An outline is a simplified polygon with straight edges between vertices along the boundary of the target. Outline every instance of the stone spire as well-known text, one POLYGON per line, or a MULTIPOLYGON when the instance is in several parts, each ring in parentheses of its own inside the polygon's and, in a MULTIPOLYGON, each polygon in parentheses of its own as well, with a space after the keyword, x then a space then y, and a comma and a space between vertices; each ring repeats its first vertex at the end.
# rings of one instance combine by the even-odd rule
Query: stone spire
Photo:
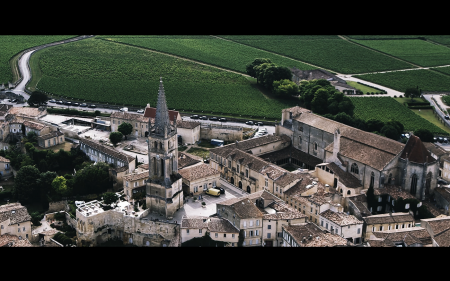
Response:
POLYGON ((157 102, 156 109, 155 124, 154 126, 155 130, 155 134, 167 137, 170 132, 171 132, 171 128, 168 110, 166 102, 165 94, 162 79, 162 77, 160 77, 160 83, 157 102))

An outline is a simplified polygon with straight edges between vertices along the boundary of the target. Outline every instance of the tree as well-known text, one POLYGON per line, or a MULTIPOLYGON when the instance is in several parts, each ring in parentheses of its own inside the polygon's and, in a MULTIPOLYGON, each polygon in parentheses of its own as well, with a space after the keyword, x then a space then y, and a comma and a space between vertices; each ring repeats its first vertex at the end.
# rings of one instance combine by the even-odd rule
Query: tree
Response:
POLYGON ((114 146, 122 140, 123 136, 124 135, 120 132, 112 132, 110 135, 109 140, 110 138, 111 144, 112 142, 114 146))
POLYGON ((404 96, 408 98, 410 97, 411 99, 412 102, 414 100, 412 99, 420 96, 420 90, 417 88, 409 88, 407 89, 406 90, 404 96))
POLYGON ((239 232, 238 241, 238 247, 242 247, 243 245, 244 239, 245 241, 244 231, 242 228, 239 232))
POLYGON ((37 137, 38 137, 36 133, 33 131, 31 131, 27 133, 27 136, 28 142, 33 143, 37 143, 37 137))
POLYGON ((52 183, 52 188, 56 194, 57 194, 63 197, 66 197, 70 195, 70 190, 67 185, 66 183, 66 179, 62 176, 59 176, 55 178, 52 183))
POLYGON ((434 137, 433 133, 432 133, 427 129, 419 129, 415 131, 414 130, 414 135, 420 138, 422 142, 433 142, 434 137))
POLYGON ((327 109, 327 103, 329 96, 328 92, 326 89, 322 88, 315 92, 313 100, 311 102, 311 108, 314 113, 318 114, 322 114, 326 113, 327 109))
POLYGON ((366 194, 368 206, 369 211, 371 208, 372 210, 370 211, 375 211, 376 203, 375 195, 374 194, 374 189, 372 185, 368 190, 366 194))
POLYGON ((380 132, 382 134, 389 138, 394 140, 398 140, 399 139, 401 134, 400 134, 394 126, 390 125, 387 125, 383 126, 380 132))
POLYGON ((374 132, 375 131, 380 132, 383 126, 385 125, 384 122, 381 121, 376 119, 370 119, 366 122, 367 126, 367 130, 370 132, 374 132))
POLYGON ((288 79, 282 79, 284 80, 274 81, 273 84, 273 93, 281 97, 287 97, 295 95, 298 95, 299 91, 299 89, 298 85, 294 82, 288 79))
POLYGON ((36 167, 28 165, 20 168, 15 178, 15 188, 14 186, 15 193, 19 202, 23 204, 35 203, 39 201, 39 190, 37 180, 39 178, 40 174, 39 170, 36 167))
POLYGON ((248 75, 252 77, 257 78, 256 74, 255 67, 260 65, 264 63, 271 63, 271 60, 266 58, 257 58, 251 63, 246 65, 246 71, 248 75))
POLYGON ((131 134, 133 129, 133 127, 130 123, 124 122, 123 123, 119 125, 118 130, 120 132, 125 136, 125 139, 127 139, 127 135, 131 134))
POLYGON ((37 106, 44 105, 49 98, 48 99, 47 95, 39 91, 35 91, 31 93, 30 97, 27 101, 27 103, 31 106, 37 106))
POLYGON ((24 144, 26 145, 24 145, 27 152, 28 153, 32 155, 33 155, 33 153, 35 149, 34 145, 32 143, 28 142, 26 143, 24 144))
POLYGON ((73 193, 78 195, 97 194, 103 193, 112 188, 112 182, 110 178, 109 171, 109 166, 103 162, 99 162, 95 164, 91 164, 80 170, 76 173, 74 178, 73 185, 73 193))
POLYGON ((112 192, 107 192, 103 194, 103 200, 104 204, 109 205, 116 202, 118 199, 119 198, 116 193, 112 192))
POLYGON ((37 183, 39 187, 40 191, 40 199, 43 204, 46 202, 51 201, 58 201, 59 198, 52 188, 52 183, 54 179, 58 176, 56 172, 52 171, 48 171, 46 172, 42 172, 37 180, 37 183))

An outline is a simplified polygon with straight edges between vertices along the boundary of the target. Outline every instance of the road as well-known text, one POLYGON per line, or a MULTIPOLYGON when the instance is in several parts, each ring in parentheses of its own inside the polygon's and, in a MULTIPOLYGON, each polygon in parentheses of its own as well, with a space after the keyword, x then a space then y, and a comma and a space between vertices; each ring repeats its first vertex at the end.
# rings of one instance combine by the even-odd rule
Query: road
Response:
POLYGON ((448 114, 447 113, 443 113, 440 109, 439 106, 437 106, 434 100, 436 100, 444 110, 448 108, 447 106, 443 104, 441 100, 440 95, 424 94, 423 96, 426 100, 430 102, 431 105, 435 107, 436 111, 441 119, 444 120, 446 126, 449 127, 450 127, 450 120, 446 120, 444 116, 448 114), (435 99, 433 100, 432 101, 432 96, 435 99))

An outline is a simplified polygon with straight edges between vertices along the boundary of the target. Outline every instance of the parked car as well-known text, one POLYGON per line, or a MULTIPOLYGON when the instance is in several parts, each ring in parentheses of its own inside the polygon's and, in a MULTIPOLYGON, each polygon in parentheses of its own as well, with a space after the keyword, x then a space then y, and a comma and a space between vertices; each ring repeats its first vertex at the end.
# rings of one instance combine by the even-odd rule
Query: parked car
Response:
POLYGON ((87 107, 87 104, 86 103, 82 103, 81 105, 80 103, 80 107, 87 107))
POLYGON ((194 119, 199 119, 199 116, 197 115, 193 115, 189 118, 194 119))
POLYGON ((17 99, 13 99, 14 100, 10 101, 14 103, 17 102, 17 99))
POLYGON ((88 105, 89 108, 96 108, 96 105, 92 104, 88 105))
POLYGON ((246 122, 245 123, 245 124, 250 125, 254 125, 254 122, 252 121, 248 121, 246 122))
POLYGON ((448 143, 448 139, 446 138, 445 137, 443 141, 445 142, 443 143, 448 143))
POLYGON ((52 99, 48 101, 51 103, 56 103, 56 100, 52 99))
POLYGON ((144 111, 145 110, 141 109, 136 112, 138 113, 144 113, 144 111))
POLYGON ((443 117, 447 120, 450 120, 450 119, 449 115, 445 115, 445 117, 443 117))
POLYGON ((120 108, 119 111, 123 112, 124 111, 128 111, 128 108, 124 107, 122 108, 120 108))
POLYGON ((205 116, 201 116, 200 118, 199 116, 199 119, 203 120, 207 120, 209 119, 205 116))
POLYGON ((211 188, 209 190, 208 188, 205 192, 206 194, 214 196, 219 197, 221 193, 220 194, 220 190, 211 188))
POLYGON ((209 119, 209 120, 214 121, 218 121, 218 118, 216 117, 212 117, 210 118, 209 119))
POLYGON ((219 118, 219 121, 222 122, 227 122, 227 119, 225 118, 219 118))
POLYGON ((260 137, 264 135, 263 133, 259 132, 257 132, 254 136, 254 138, 260 137))
POLYGON ((216 187, 218 186, 214 187, 214 189, 218 189, 219 190, 221 194, 225 194, 225 189, 221 188, 223 187, 216 187))
POLYGON ((435 136, 433 139, 434 144, 436 141, 437 143, 437 138, 435 136))
POLYGON ((257 125, 260 126, 264 126, 264 123, 262 122, 257 122, 257 125))
POLYGON ((67 102, 67 101, 63 104, 68 105, 69 105, 69 106, 73 104, 71 102, 67 102))
POLYGON ((444 142, 443 141, 443 138, 442 137, 438 137, 439 144, 440 143, 444 142))
POLYGON ((63 104, 65 103, 61 100, 56 101, 57 104, 63 104))
POLYGON ((79 106, 80 104, 76 102, 71 105, 75 106, 79 106))

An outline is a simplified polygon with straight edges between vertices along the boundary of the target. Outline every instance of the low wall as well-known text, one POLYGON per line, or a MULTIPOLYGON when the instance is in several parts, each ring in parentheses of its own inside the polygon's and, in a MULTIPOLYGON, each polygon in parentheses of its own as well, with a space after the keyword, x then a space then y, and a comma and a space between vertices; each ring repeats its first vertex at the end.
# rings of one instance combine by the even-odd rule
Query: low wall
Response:
POLYGON ((67 200, 63 200, 61 201, 53 202, 49 202, 49 207, 48 212, 51 213, 61 211, 67 211, 68 209, 68 207, 67 200))
POLYGON ((221 126, 219 125, 217 126, 202 126, 200 129, 200 138, 203 139, 218 139, 226 141, 242 141, 243 139, 243 132, 242 127, 225 126, 221 126))

